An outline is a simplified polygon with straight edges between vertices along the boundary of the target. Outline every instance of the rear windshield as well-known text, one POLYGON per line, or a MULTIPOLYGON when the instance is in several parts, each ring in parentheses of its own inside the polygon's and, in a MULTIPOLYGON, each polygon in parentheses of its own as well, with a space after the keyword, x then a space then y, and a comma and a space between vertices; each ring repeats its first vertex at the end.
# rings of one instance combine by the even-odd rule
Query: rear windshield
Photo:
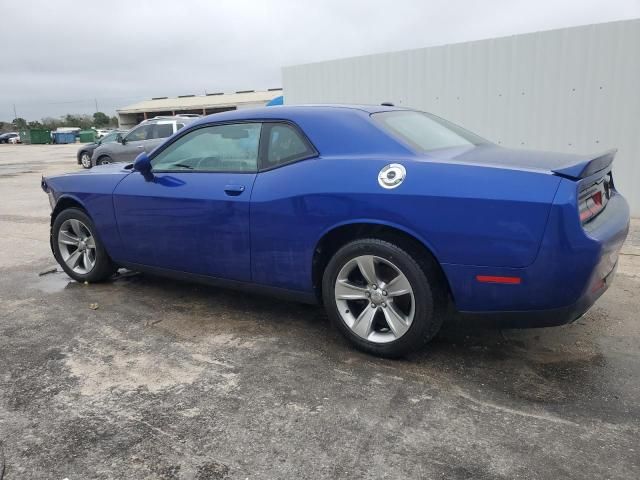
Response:
POLYGON ((436 116, 424 112, 412 111, 389 111, 372 114, 372 118, 383 126, 389 132, 403 140, 416 150, 424 152, 433 150, 456 147, 486 144, 490 142, 462 128, 436 116))

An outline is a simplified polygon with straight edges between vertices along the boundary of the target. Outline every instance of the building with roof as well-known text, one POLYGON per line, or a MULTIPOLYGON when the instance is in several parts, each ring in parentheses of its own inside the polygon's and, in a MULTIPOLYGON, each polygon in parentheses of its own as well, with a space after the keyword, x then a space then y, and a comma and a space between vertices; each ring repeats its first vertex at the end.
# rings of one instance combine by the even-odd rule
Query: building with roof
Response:
POLYGON ((232 110, 264 106, 275 98, 282 95, 282 88, 274 88, 264 91, 245 90, 232 93, 209 93, 205 95, 182 95, 174 98, 164 97, 158 97, 143 101, 118 109, 119 124, 121 128, 131 128, 147 118, 152 118, 156 116, 165 116, 181 114, 194 114, 205 115, 232 110))

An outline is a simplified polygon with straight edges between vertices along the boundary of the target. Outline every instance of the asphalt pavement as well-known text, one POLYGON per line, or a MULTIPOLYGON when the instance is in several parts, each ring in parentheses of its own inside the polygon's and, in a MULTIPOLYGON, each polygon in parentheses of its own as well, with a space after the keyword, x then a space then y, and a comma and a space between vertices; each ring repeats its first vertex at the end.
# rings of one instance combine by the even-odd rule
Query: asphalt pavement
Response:
POLYGON ((57 267, 48 246, 49 204, 39 185, 41 175, 78 169, 74 145, 0 146, 0 460, 4 453, 5 480, 40 479, 419 479, 640 479, 640 222, 635 221, 614 284, 583 319, 563 327, 523 330, 482 330, 470 325, 448 325, 425 351, 403 360, 383 360, 354 351, 330 326, 321 308, 143 275, 126 275, 105 284, 85 285, 73 282, 60 270, 40 275, 57 267))

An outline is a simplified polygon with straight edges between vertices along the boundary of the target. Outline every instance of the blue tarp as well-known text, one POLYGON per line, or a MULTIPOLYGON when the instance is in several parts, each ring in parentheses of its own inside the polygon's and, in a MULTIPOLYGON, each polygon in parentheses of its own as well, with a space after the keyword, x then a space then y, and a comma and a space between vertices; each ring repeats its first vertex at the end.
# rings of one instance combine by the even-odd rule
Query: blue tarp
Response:
POLYGON ((284 96, 279 96, 274 98, 266 104, 266 106, 270 106, 283 105, 284 101, 284 96))

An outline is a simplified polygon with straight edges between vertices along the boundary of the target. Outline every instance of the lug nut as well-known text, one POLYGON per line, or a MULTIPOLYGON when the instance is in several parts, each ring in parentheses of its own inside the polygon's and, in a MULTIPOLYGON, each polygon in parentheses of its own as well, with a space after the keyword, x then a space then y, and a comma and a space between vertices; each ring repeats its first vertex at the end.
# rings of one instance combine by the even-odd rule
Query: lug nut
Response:
POLYGON ((366 293, 367 298, 368 297, 372 296, 371 295, 371 294, 368 290, 366 293))
POLYGON ((375 289, 373 290, 377 289, 377 285, 373 284, 372 287, 372 289, 375 289))
POLYGON ((384 291, 382 292, 383 296, 387 296, 387 291, 384 291))
POLYGON ((382 303, 382 307, 386 308, 387 304, 386 303, 382 303))
POLYGON ((375 308, 377 306, 373 303, 371 303, 371 308, 375 308))

